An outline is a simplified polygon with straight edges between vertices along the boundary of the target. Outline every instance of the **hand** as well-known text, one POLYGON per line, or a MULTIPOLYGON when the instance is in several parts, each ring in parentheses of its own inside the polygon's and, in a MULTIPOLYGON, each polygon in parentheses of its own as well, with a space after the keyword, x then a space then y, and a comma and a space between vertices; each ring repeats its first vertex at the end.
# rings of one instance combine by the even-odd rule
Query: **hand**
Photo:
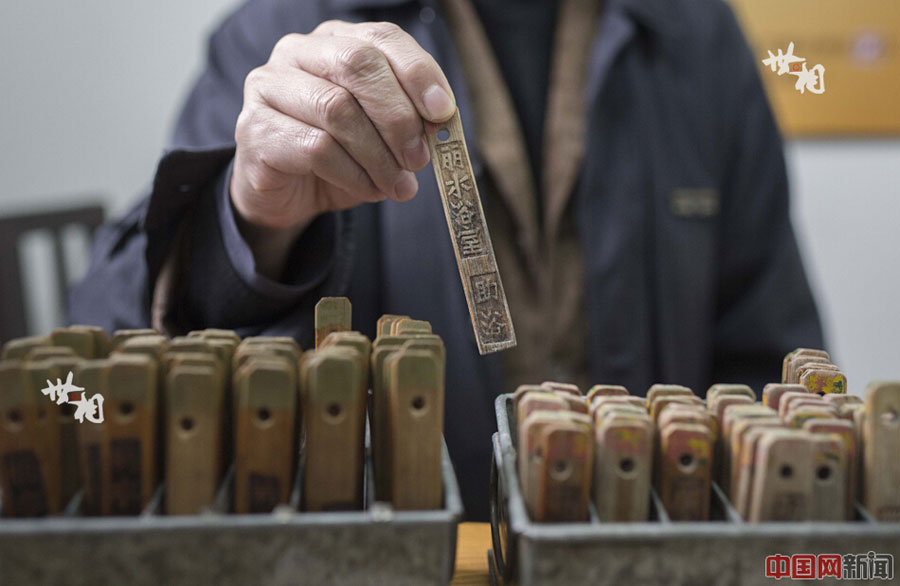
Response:
MULTIPOLYGON (((406 201, 415 196, 419 186, 413 173, 430 161, 422 121, 441 122, 451 117, 457 107, 447 79, 433 58, 396 25, 385 23, 353 24, 328 20, 309 34, 288 34, 277 43, 267 63, 251 72, 245 80, 243 108, 237 120, 235 135, 237 147, 230 189, 231 197, 243 233, 258 260, 283 251, 281 263, 293 241, 315 216, 327 211, 347 209, 363 203, 385 200, 406 201)), ((261 272, 278 272, 278 265, 261 272)))

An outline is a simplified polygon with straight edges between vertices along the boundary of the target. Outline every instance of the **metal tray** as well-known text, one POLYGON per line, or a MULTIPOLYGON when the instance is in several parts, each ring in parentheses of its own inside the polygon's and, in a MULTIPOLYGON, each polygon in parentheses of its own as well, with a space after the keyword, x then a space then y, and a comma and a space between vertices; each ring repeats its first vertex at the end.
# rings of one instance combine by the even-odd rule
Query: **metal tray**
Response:
POLYGON ((299 512, 301 477, 297 476, 290 505, 281 506, 270 514, 237 515, 224 513, 231 498, 233 473, 226 476, 212 509, 198 516, 161 516, 162 486, 140 517, 79 517, 81 494, 75 496, 62 516, 43 519, 0 519, 0 586, 281 586, 336 585, 359 586, 425 586, 449 584, 453 573, 458 525, 463 509, 455 474, 445 444, 442 451, 444 505, 440 511, 393 511, 389 504, 376 501, 373 492, 371 453, 367 440, 366 463, 366 510, 339 512, 299 512))
MULTIPOLYGON (((765 576, 765 557, 776 554, 863 553, 872 551, 900 556, 900 523, 881 523, 873 521, 863 508, 857 505, 857 520, 840 523, 809 522, 801 523, 744 523, 717 485, 713 485, 712 520, 707 522, 671 522, 655 493, 651 494, 651 521, 635 523, 600 523, 592 508, 590 523, 533 523, 527 515, 516 470, 515 419, 512 415, 512 394, 498 396, 495 404, 498 432, 494 434, 491 479, 491 515, 493 550, 493 571, 507 583, 514 581, 522 586, 641 586, 645 585, 726 586, 772 585, 778 582, 765 576)), ((831 581, 824 579, 816 583, 850 584, 854 581, 831 581)), ((860 582, 868 584, 885 583, 877 580, 860 582)))

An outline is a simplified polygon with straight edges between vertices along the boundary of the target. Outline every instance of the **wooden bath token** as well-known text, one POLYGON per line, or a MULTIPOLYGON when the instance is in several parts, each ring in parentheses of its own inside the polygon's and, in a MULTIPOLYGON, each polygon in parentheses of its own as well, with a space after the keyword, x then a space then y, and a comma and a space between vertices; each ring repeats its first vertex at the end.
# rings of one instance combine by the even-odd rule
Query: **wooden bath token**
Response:
POLYGON ((438 124, 426 123, 426 136, 431 153, 431 158, 459 270, 479 353, 485 354, 517 346, 515 332, 487 226, 463 134, 462 125, 458 110, 449 121, 438 124))

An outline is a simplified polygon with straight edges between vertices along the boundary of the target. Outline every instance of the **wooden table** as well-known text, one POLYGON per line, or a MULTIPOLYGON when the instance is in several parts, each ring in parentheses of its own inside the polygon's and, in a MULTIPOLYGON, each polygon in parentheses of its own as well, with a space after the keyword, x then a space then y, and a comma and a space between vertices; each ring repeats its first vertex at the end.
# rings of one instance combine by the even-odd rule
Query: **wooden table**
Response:
POLYGON ((458 539, 456 555, 455 573, 451 585, 482 586, 490 586, 487 553, 491 546, 491 532, 489 523, 461 523, 458 529, 458 539))

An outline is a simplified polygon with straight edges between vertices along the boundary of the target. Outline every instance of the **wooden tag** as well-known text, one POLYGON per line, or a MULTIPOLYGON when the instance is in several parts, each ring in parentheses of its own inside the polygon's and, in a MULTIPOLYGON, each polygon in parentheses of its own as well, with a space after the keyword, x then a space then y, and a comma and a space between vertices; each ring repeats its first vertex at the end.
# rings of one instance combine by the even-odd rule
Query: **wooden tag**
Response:
POLYGON ((109 466, 104 471, 101 493, 103 515, 138 515, 150 500, 157 485, 156 435, 157 429, 157 383, 158 369, 156 361, 149 356, 141 353, 129 354, 121 353, 110 355, 104 388, 107 394, 105 398, 105 429, 102 461, 109 466))
POLYGON ((560 391, 554 391, 555 394, 563 398, 566 403, 569 410, 586 415, 590 414, 589 413, 588 405, 584 397, 574 395, 560 391))
POLYGON ((275 344, 266 344, 259 343, 255 344, 242 344, 237 347, 232 360, 232 367, 233 373, 240 369, 247 362, 255 359, 278 360, 282 361, 285 365, 290 367, 298 364, 299 360, 295 358, 294 352, 286 347, 275 344))
POLYGON ((166 384, 166 413, 165 510, 168 515, 186 515, 199 513, 213 503, 221 476, 222 404, 221 372, 212 365, 204 366, 181 363, 173 367, 168 374, 166 384))
POLYGON ((846 507, 839 505, 847 502, 847 478, 848 472, 846 451, 843 441, 838 437, 813 434, 811 438, 813 457, 813 475, 811 479, 812 491, 812 503, 810 518, 816 521, 844 521, 848 519, 846 507))
POLYGON ((428 510, 441 508, 443 500, 443 489, 441 459, 444 406, 444 378, 443 363, 433 352, 422 349, 403 349, 387 358, 385 365, 388 372, 389 417, 390 439, 391 501, 395 510, 428 510))
POLYGON ((317 350, 304 360, 304 386, 302 390, 304 401, 305 445, 303 480, 304 509, 311 511, 336 510, 357 510, 362 508, 364 427, 365 397, 362 392, 359 353, 350 347, 331 346, 317 350))
POLYGON ((778 418, 771 418, 749 419, 736 422, 731 446, 732 458, 732 473, 729 496, 733 505, 742 517, 746 520, 748 512, 758 440, 760 436, 770 429, 784 429, 784 424, 778 418))
POLYGON ((541 385, 529 384, 522 384, 524 385, 519 385, 513 395, 513 412, 514 414, 518 412, 518 408, 522 398, 528 394, 534 392, 547 392, 546 388, 542 387, 541 385))
POLYGON ((522 493, 529 516, 535 520, 537 516, 537 502, 539 470, 539 463, 544 457, 544 451, 541 443, 542 431, 544 427, 555 422, 568 421, 565 410, 559 408, 555 411, 538 409, 532 410, 525 419, 517 424, 517 465, 522 493))
POLYGON ((110 337, 102 327, 95 326, 75 324, 68 327, 68 330, 74 332, 88 332, 93 338, 94 359, 99 359, 108 357, 112 349, 110 337))
POLYGON ((814 366, 833 366, 828 360, 819 356, 799 355, 793 357, 789 364, 789 382, 792 384, 799 384, 801 372, 804 369, 814 366))
POLYGON ((757 398, 755 393, 749 386, 740 384, 714 384, 708 389, 706 397, 706 403, 708 407, 713 408, 716 399, 721 396, 745 396, 751 399, 752 402, 756 402, 757 398))
POLYGON ((599 384, 592 386, 586 396, 589 403, 590 403, 594 397, 607 396, 629 396, 629 392, 624 386, 616 385, 605 385, 599 384))
POLYGON ((763 393, 762 404, 778 411, 781 399, 787 392, 792 392, 809 393, 805 386, 797 384, 783 384, 771 383, 764 386, 763 393))
POLYGON ((703 406, 702 400, 695 396, 667 395, 662 395, 654 398, 650 408, 650 416, 656 423, 659 417, 662 412, 668 405, 677 403, 691 405, 703 406))
POLYGON ((723 394, 722 396, 718 396, 713 398, 711 407, 711 411, 715 413, 717 420, 721 423, 723 422, 725 410, 729 407, 735 405, 754 405, 755 403, 752 399, 744 395, 737 395, 723 394))
POLYGON ((733 441, 732 434, 735 422, 747 419, 764 419, 777 418, 777 412, 770 408, 755 403, 753 404, 742 404, 732 405, 726 408, 720 421, 721 440, 716 447, 715 456, 717 467, 715 478, 726 493, 730 493, 733 466, 731 445, 733 441))
POLYGON ((796 430, 766 430, 758 442, 754 475, 747 519, 752 522, 773 521, 802 521, 810 519, 813 510, 811 481, 814 458, 813 447, 810 434, 796 430))
POLYGON ((71 348, 63 346, 38 346, 30 349, 24 359, 26 362, 31 362, 61 358, 80 359, 71 348))
POLYGON ((846 487, 846 502, 845 519, 852 519, 855 513, 855 503, 858 492, 857 483, 859 464, 859 456, 857 448, 856 434, 852 422, 843 420, 809 419, 803 425, 803 430, 815 434, 835 436, 842 441, 846 455, 845 483, 846 487))
MULTIPOLYGON (((357 400, 361 402, 360 408, 355 410, 358 420, 356 424, 358 428, 363 430, 363 443, 359 445, 361 452, 359 458, 362 463, 365 459, 365 445, 366 412, 368 393, 370 386, 370 361, 372 344, 368 337, 359 332, 352 331, 348 332, 334 332, 327 337, 324 343, 325 347, 331 346, 338 347, 345 347, 353 350, 358 363, 359 379, 359 396, 357 400)), ((442 342, 440 348, 443 352, 442 342)))
POLYGON ((821 350, 817 350, 805 348, 799 348, 786 355, 783 361, 782 376, 782 384, 789 384, 793 382, 793 377, 790 368, 790 363, 793 358, 798 355, 813 356, 818 356, 827 361, 830 361, 830 357, 827 352, 821 350))
POLYGON ((225 340, 230 342, 235 346, 241 342, 240 336, 233 330, 213 328, 209 328, 205 329, 192 331, 188 333, 188 337, 201 337, 210 341, 217 340, 225 340))
POLYGON ((679 423, 703 425, 709 429, 712 438, 714 443, 718 434, 718 427, 712 417, 707 411, 698 409, 680 409, 681 405, 673 404, 667 407, 660 415, 658 425, 661 430, 670 424, 679 423))
POLYGON ((862 427, 863 433, 864 505, 871 515, 880 521, 900 521, 900 457, 900 382, 873 382, 867 387, 865 397, 865 415, 862 427))
POLYGON ((446 218, 479 351, 481 355, 516 346, 515 332, 497 265, 474 174, 469 159, 458 110, 451 119, 441 124, 426 124, 426 136, 446 218))
MULTIPOLYGON (((49 412, 50 416, 56 415, 59 432, 59 441, 61 480, 61 497, 64 507, 78 491, 82 484, 79 469, 77 431, 76 426, 80 424, 73 418, 77 408, 73 403, 64 403, 49 412)), ((74 354, 70 348, 64 347, 55 347, 51 348, 41 348, 29 353, 29 357, 41 354, 51 355, 48 351, 52 349, 68 351, 68 355, 51 357, 39 362, 45 362, 50 369, 51 375, 50 380, 57 383, 67 380, 69 373, 75 374, 84 360, 74 354)), ((71 394, 72 399, 77 399, 77 394, 71 394)), ((35 362, 31 357, 28 362, 35 362)), ((89 393, 92 389, 86 389, 89 393)))
POLYGON ((595 429, 593 480, 593 499, 599 519, 603 521, 646 521, 649 514, 652 436, 649 426, 614 419, 605 421, 595 429))
POLYGON ((285 337, 254 337, 243 340, 236 350, 234 360, 241 361, 241 357, 246 353, 257 353, 260 349, 269 354, 274 354, 282 357, 296 368, 297 368, 302 349, 293 338, 285 337))
POLYGON ((785 422, 791 427, 801 429, 807 420, 816 418, 829 420, 838 418, 835 410, 830 408, 808 407, 801 406, 788 412, 785 422))
POLYGON ((269 360, 262 358, 254 358, 245 362, 234 375, 234 382, 237 393, 237 409, 235 439, 235 513, 270 513, 277 505, 287 503, 293 483, 296 452, 295 414, 298 396, 294 370, 282 360, 269 360))
POLYGON ((539 410, 554 411, 560 411, 568 409, 568 405, 563 398, 556 394, 551 392, 534 392, 526 394, 519 403, 516 415, 518 425, 522 425, 527 417, 532 413, 539 410))
POLYGON ((386 335, 391 335, 392 328, 392 324, 400 319, 409 318, 409 316, 405 315, 384 314, 377 320, 376 329, 376 339, 386 335))
POLYGON ((745 424, 755 421, 780 421, 777 413, 773 409, 756 404, 751 405, 734 405, 727 409, 721 422, 720 421, 722 435, 721 442, 721 451, 717 453, 720 470, 718 479, 723 489, 729 492, 730 480, 733 475, 733 469, 737 462, 736 458, 737 454, 736 447, 740 444, 734 435, 741 424, 745 424))
POLYGON ((818 393, 833 393, 842 394, 847 392, 847 381, 845 375, 841 372, 817 367, 806 370, 801 374, 799 382, 811 392, 818 393))
POLYGON ((543 457, 537 463, 536 522, 584 522, 588 520, 588 508, 593 460, 593 440, 589 432, 582 426, 570 421, 559 421, 543 426, 540 440, 543 457))
POLYGON ((0 355, 0 360, 4 361, 25 359, 31 350, 38 347, 47 347, 51 343, 48 337, 42 336, 29 337, 14 339, 7 342, 3 345, 0 355))
POLYGON ((651 418, 644 408, 631 405, 605 402, 603 403, 595 403, 590 414, 592 420, 597 424, 610 415, 620 413, 652 422, 651 418))
POLYGON ((848 405, 864 405, 863 399, 856 395, 846 394, 836 394, 832 393, 830 394, 826 394, 821 397, 823 400, 837 408, 848 405))
MULTIPOLYGON (((69 455, 76 450, 76 446, 67 446, 64 442, 62 426, 63 418, 62 407, 66 407, 69 412, 65 415, 69 433, 75 431, 70 405, 59 405, 43 392, 52 380, 56 384, 58 376, 67 381, 68 369, 64 374, 57 364, 58 359, 63 361, 67 367, 71 365, 75 368, 73 375, 73 383, 77 384, 75 379, 79 365, 85 363, 71 358, 62 358, 43 361, 27 361, 23 364, 37 408, 37 423, 36 430, 39 438, 43 443, 38 447, 39 461, 47 463, 45 475, 52 514, 64 509, 75 492, 78 476, 71 468, 78 467, 63 463, 64 454, 69 455), (58 501, 58 510, 52 506, 58 501), (64 480, 64 475, 72 477, 64 480)), ((70 441, 75 441, 71 433, 65 438, 70 441)), ((71 398, 77 398, 77 393, 72 393, 71 398)), ((94 387, 86 387, 92 391, 94 387)))
POLYGON ((66 328, 58 328, 52 331, 50 338, 51 342, 54 346, 62 346, 71 348, 75 354, 84 359, 92 359, 96 357, 94 345, 94 336, 90 331, 78 330, 66 328))
POLYGON ((7 360, 0 363, 0 487, 3 499, 3 517, 38 517, 56 513, 62 507, 59 478, 59 468, 51 469, 52 464, 59 462, 58 443, 54 445, 51 439, 41 435, 46 426, 41 423, 49 418, 48 409, 40 413, 41 401, 50 401, 33 388, 31 381, 21 361, 7 360))
POLYGON ((551 391, 563 393, 578 397, 584 397, 579 387, 575 384, 550 381, 546 381, 540 384, 541 386, 551 391))
POLYGON ((315 348, 318 349, 329 333, 339 331, 352 331, 352 310, 350 300, 345 297, 324 297, 315 305, 315 348))
POLYGON ((809 407, 825 409, 837 416, 837 408, 825 401, 818 395, 810 393, 807 398, 797 397, 791 397, 790 401, 786 402, 785 411, 785 418, 789 417, 791 412, 801 407, 809 407))
POLYGON ((156 330, 150 329, 124 329, 115 331, 111 340, 111 351, 115 351, 119 349, 125 341, 133 337, 146 336, 154 336, 160 334, 156 330))
POLYGON ((783 419, 785 419, 788 413, 790 407, 794 401, 802 401, 807 402, 811 400, 815 401, 819 399, 817 396, 808 392, 808 390, 798 391, 800 392, 791 391, 781 394, 778 404, 778 410, 779 416, 783 419))
POLYGON ((161 335, 147 335, 145 336, 137 336, 131 337, 123 341, 117 348, 117 352, 122 353, 146 355, 158 363, 161 363, 168 346, 168 339, 161 335))
POLYGON ((106 389, 108 361, 104 359, 85 361, 78 365, 73 378, 74 382, 85 390, 88 395, 100 394, 104 399, 104 423, 96 423, 86 420, 76 426, 79 474, 83 491, 82 510, 86 515, 100 515, 102 510, 102 496, 104 471, 109 465, 103 461, 104 449, 104 442, 107 412, 109 405, 106 401, 109 395, 106 389))
POLYGON ((674 423, 661 430, 661 458, 658 490, 665 509, 672 521, 695 521, 708 520, 711 496, 711 469, 712 441, 709 430, 705 426, 674 423))
MULTIPOLYGON (((353 348, 357 353, 359 366, 360 380, 363 396, 365 396, 369 388, 370 374, 370 358, 372 345, 368 337, 358 332, 349 331, 351 332, 335 332, 327 336, 323 343, 326 347, 330 345, 353 348)), ((363 419, 365 414, 363 411, 363 419)))
POLYGON ((390 492, 389 456, 390 438, 388 426, 389 422, 389 411, 388 382, 385 375, 384 362, 389 355, 399 350, 404 342, 404 338, 389 336, 383 336, 375 340, 370 360, 370 367, 372 375, 372 409, 371 418, 372 448, 374 464, 376 498, 385 501, 389 498, 390 492))
POLYGON ((632 396, 610 395, 595 395, 589 399, 590 407, 591 407, 601 404, 611 403, 609 404, 626 404, 635 406, 640 408, 649 414, 647 410, 645 399, 641 397, 632 396))
POLYGON ((432 328, 429 322, 421 320, 416 320, 409 318, 400 318, 392 323, 391 334, 396 336, 426 334, 432 334, 432 328))
POLYGON ((657 397, 664 396, 696 396, 694 392, 689 388, 680 385, 660 384, 654 384, 649 389, 646 396, 646 405, 648 409, 651 409, 652 403, 657 397))

